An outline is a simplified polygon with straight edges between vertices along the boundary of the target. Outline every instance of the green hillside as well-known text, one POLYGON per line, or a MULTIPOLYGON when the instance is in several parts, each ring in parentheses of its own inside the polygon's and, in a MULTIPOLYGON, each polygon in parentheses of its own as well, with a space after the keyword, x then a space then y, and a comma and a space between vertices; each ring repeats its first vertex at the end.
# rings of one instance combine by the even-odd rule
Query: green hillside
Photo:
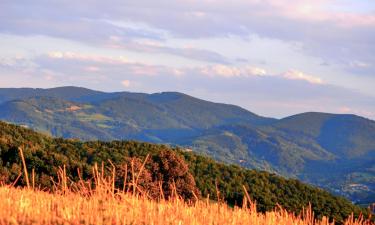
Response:
POLYGON ((247 125, 237 125, 223 126, 191 140, 195 149, 203 149, 203 152, 217 159, 239 164, 249 168, 259 168, 277 172, 282 175, 294 177, 327 189, 334 193, 343 195, 359 203, 371 203, 375 194, 375 131, 374 122, 360 117, 349 115, 334 115, 320 124, 315 120, 316 116, 325 117, 317 113, 302 115, 301 127, 293 125, 298 123, 289 119, 279 121, 271 126, 254 127, 247 125), (312 122, 307 122, 310 120, 309 115, 313 115, 312 122), (247 155, 243 153, 245 148, 249 151, 247 155), (291 123, 290 128, 287 123, 291 123), (222 134, 226 134, 224 139, 222 134))
MULTIPOLYGON (((183 159, 179 164, 186 162, 202 197, 209 195, 212 199, 217 199, 217 187, 220 198, 231 204, 241 204, 244 195, 242 185, 246 187, 252 199, 256 201, 259 210, 263 212, 275 208, 277 203, 290 211, 298 213, 310 202, 316 216, 320 217, 325 215, 340 221, 349 216, 352 211, 357 215, 361 212, 367 214, 366 210, 362 210, 343 198, 334 196, 325 191, 302 183, 293 179, 285 179, 270 173, 244 169, 238 166, 221 164, 210 159, 181 149, 172 149, 164 145, 159 145, 130 141, 119 141, 105 142, 97 141, 83 142, 49 137, 18 126, 0 122, 0 182, 12 183, 22 171, 21 162, 18 151, 19 146, 23 146, 27 167, 30 172, 33 168, 36 173, 36 183, 47 189, 52 187, 50 176, 56 178, 59 166, 65 165, 71 180, 78 180, 77 169, 79 169, 84 179, 91 178, 93 163, 103 163, 110 167, 109 160, 117 166, 122 165, 128 157, 136 157, 143 161, 148 154, 153 158, 161 157, 170 151, 167 155, 175 154, 183 159)), ((25 185, 25 181, 22 177, 17 185, 25 185)))
POLYGON ((244 167, 269 171, 288 177, 300 179, 346 197, 355 202, 362 204, 371 203, 375 193, 375 122, 355 115, 342 115, 312 112, 295 115, 279 120, 260 116, 236 106, 209 102, 176 92, 167 92, 151 94, 122 92, 108 93, 73 87, 62 87, 50 89, 0 89, 0 119, 28 127, 56 137, 75 138, 86 140, 134 140, 182 146, 222 162, 240 165, 244 167))

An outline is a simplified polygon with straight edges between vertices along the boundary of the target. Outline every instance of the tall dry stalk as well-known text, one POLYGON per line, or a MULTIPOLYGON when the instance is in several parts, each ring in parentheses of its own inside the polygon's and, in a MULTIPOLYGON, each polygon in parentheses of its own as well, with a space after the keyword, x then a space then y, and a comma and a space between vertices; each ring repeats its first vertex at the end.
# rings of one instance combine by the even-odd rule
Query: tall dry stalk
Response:
POLYGON ((35 188, 35 170, 33 167, 32 172, 32 187, 34 191, 35 188))
POLYGON ((27 186, 29 189, 30 187, 29 177, 28 173, 25 160, 23 152, 23 150, 20 146, 18 149, 19 151, 23 166, 24 172, 24 176, 26 180, 27 186))

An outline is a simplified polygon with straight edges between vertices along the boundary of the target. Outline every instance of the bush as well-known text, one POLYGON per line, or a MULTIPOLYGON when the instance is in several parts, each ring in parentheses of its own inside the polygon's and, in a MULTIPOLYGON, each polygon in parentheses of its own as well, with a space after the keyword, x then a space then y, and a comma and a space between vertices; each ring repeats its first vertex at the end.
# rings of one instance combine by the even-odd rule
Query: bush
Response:
POLYGON ((145 158, 143 162, 139 157, 126 157, 124 161, 117 169, 117 174, 116 174, 118 186, 128 189, 130 191, 139 191, 145 193, 152 198, 156 199, 157 198, 163 197, 167 199, 176 194, 186 200, 191 201, 195 200, 195 196, 199 196, 199 192, 196 186, 193 176, 190 174, 188 165, 181 156, 179 156, 174 152, 164 148, 159 154, 154 156, 145 158), (123 183, 126 179, 126 184, 123 183))

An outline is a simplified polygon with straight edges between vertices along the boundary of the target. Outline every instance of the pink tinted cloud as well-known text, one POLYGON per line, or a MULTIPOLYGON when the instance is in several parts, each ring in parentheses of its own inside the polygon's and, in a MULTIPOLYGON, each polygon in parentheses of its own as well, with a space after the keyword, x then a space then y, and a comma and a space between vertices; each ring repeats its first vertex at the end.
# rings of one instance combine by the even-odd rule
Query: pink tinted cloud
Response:
POLYGON ((369 118, 375 118, 375 112, 367 110, 355 108, 353 108, 346 106, 341 106, 343 107, 339 107, 337 111, 340 113, 345 114, 351 114, 362 115, 369 118))
POLYGON ((185 76, 193 73, 213 78, 220 77, 231 79, 253 77, 260 77, 264 76, 273 77, 277 77, 290 80, 301 80, 313 84, 323 84, 322 79, 316 76, 310 75, 300 71, 292 69, 280 74, 273 74, 269 73, 263 68, 251 65, 237 66, 221 64, 210 65, 199 67, 190 67, 180 68, 146 64, 137 62, 131 62, 124 57, 111 57, 105 56, 84 54, 72 52, 65 52, 55 51, 47 54, 47 57, 54 60, 64 60, 77 61, 84 64, 84 70, 88 73, 105 72, 112 69, 111 66, 118 66, 118 70, 128 71, 129 73, 140 76, 157 76, 161 74, 166 74, 177 77, 185 76))
POLYGON ((301 71, 296 70, 292 69, 282 74, 283 79, 284 78, 294 80, 301 80, 306 81, 313 84, 323 84, 323 82, 321 78, 315 76, 309 75, 301 71))
POLYGON ((218 65, 214 65, 202 67, 197 70, 203 75, 213 77, 217 76, 229 78, 243 77, 258 76, 265 76, 267 73, 265 69, 253 66, 243 66, 245 67, 232 66, 217 64, 218 65))
MULTIPOLYGON (((291 2, 286 0, 270 0, 267 1, 270 5, 274 7, 275 11, 280 13, 280 16, 287 18, 299 20, 303 20, 311 22, 324 22, 332 24, 342 28, 348 28, 368 26, 371 27, 375 26, 375 15, 373 14, 356 12, 349 12, 333 10, 331 8, 339 3, 341 5, 346 3, 329 0, 318 0, 314 1, 306 0, 295 1, 291 2)), ((348 4, 347 7, 351 7, 348 4)))
POLYGON ((124 56, 116 57, 108 56, 104 56, 89 54, 84 54, 73 52, 69 52, 53 51, 53 52, 46 53, 48 57, 54 59, 76 60, 79 61, 89 61, 98 63, 111 64, 127 64, 131 62, 124 56))

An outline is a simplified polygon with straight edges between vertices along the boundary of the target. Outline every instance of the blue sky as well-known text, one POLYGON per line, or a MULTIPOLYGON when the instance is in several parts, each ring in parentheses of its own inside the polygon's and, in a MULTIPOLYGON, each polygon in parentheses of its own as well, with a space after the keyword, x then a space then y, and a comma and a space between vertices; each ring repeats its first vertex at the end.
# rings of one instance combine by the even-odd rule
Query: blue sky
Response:
POLYGON ((87 87, 98 90, 144 92, 178 91, 208 100, 239 105, 256 113, 279 118, 306 111, 320 111, 338 113, 351 113, 375 119, 375 2, 368 0, 297 0, 235 0, 231 1, 217 0, 177 0, 173 1, 125 0, 51 1, 43 0, 27 1, 1 0, 0 8, 0 87, 52 87, 70 85, 87 87))

